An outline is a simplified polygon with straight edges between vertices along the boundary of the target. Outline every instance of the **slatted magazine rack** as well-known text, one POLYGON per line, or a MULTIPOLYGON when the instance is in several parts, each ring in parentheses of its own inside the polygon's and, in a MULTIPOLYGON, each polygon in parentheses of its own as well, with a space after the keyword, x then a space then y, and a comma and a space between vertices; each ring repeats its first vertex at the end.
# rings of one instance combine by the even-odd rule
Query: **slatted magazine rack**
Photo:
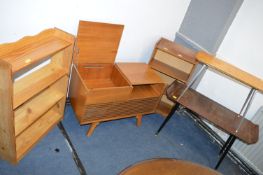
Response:
MULTIPOLYGON (((151 59, 149 64, 155 71, 163 80, 167 85, 171 84, 175 80, 180 80, 181 82, 188 83, 191 78, 193 72, 194 72, 197 62, 195 56, 196 52, 192 50, 181 45, 163 38, 161 38, 157 43, 153 51, 151 59)), ((158 107, 156 112, 164 116, 168 115, 174 103, 167 98, 165 94, 164 94, 158 107)))
POLYGON ((216 170, 228 152, 234 142, 236 138, 248 144, 253 144, 258 141, 259 129, 258 125, 255 124, 245 118, 245 116, 251 104, 254 95, 256 90, 263 92, 263 81, 260 79, 248 73, 243 71, 238 68, 215 57, 204 52, 201 51, 196 54, 197 59, 203 66, 199 74, 200 75, 202 71, 207 69, 208 67, 215 70, 220 72, 227 76, 232 78, 252 88, 251 89, 241 110, 239 114, 236 113, 227 108, 192 89, 191 88, 192 83, 198 78, 198 73, 193 80, 193 81, 186 86, 185 84, 179 81, 174 81, 167 90, 167 97, 176 104, 175 105, 165 120, 160 127, 156 134, 158 134, 172 116, 174 112, 178 109, 179 105, 182 105, 188 109, 196 113, 200 117, 204 119, 230 135, 228 139, 221 149, 220 154, 220 158, 215 167, 216 170))
POLYGON ((63 118, 69 73, 69 69, 71 64, 74 40, 73 36, 58 29, 48 29, 35 36, 30 37, 26 37, 16 42, 0 45, 0 157, 12 163, 18 163, 42 137, 43 137, 63 118), (31 70, 38 65, 40 65, 38 69, 31 70))

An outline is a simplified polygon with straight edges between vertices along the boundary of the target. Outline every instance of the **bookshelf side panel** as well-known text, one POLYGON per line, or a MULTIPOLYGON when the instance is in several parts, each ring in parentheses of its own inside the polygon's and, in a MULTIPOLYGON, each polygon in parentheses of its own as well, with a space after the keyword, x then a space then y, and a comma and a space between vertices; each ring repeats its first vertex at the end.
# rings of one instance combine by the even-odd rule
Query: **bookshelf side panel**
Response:
POLYGON ((12 102, 13 94, 12 75, 11 70, 11 66, 7 63, 3 61, 0 60, 0 122, 0 157, 11 162, 15 163, 16 161, 15 141, 14 126, 14 120, 12 102))

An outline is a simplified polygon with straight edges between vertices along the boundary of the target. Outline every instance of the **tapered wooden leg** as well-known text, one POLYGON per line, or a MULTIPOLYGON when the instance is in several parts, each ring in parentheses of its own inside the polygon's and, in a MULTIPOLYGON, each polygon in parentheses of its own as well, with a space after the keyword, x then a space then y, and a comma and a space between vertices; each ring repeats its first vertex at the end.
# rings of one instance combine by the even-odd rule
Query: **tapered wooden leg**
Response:
POLYGON ((99 123, 100 122, 94 122, 96 123, 92 123, 89 129, 86 134, 87 137, 90 137, 93 133, 95 129, 99 123))
POLYGON ((138 127, 141 126, 142 122, 142 114, 137 114, 136 116, 137 120, 136 124, 138 127))

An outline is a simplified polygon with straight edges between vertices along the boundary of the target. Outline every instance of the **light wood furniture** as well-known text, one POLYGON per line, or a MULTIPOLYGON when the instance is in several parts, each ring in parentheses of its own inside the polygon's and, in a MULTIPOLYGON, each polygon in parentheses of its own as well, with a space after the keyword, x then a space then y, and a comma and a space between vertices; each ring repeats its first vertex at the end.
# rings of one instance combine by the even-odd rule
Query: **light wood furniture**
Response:
POLYGON ((194 163, 187 161, 179 160, 168 158, 160 158, 156 159, 153 159, 140 162, 133 165, 129 167, 122 171, 119 175, 220 175, 221 173, 207 167, 194 163))
MULTIPOLYGON (((263 81, 260 79, 232 65, 214 57, 204 52, 199 51, 196 56, 198 61, 202 64, 204 64, 203 67, 209 67, 218 71, 236 80, 241 82, 246 85, 251 87, 251 90, 246 100, 238 114, 228 109, 222 105, 208 98, 192 89, 191 88, 191 83, 186 86, 186 85, 178 81, 174 81, 167 90, 167 95, 169 99, 173 101, 175 105, 165 120, 162 124, 157 132, 157 135, 172 116, 174 112, 178 109, 179 105, 183 105, 183 106, 197 114, 201 117, 227 133, 231 135, 223 146, 220 152, 220 158, 215 167, 216 170, 220 165, 222 161, 227 154, 234 142, 236 138, 248 144, 255 144, 258 140, 259 130, 259 126, 246 119, 245 116, 251 104, 256 90, 263 91, 263 81)), ((194 78, 197 79, 198 75, 194 78)))
POLYGON ((117 63, 117 66, 133 87, 132 91, 129 95, 128 98, 123 101, 123 107, 127 109, 123 109, 121 113, 127 110, 127 114, 132 116, 137 115, 137 125, 140 125, 142 115, 146 114, 155 113, 158 106, 160 102, 160 100, 165 88, 165 85, 161 78, 155 73, 155 71, 150 68, 150 66, 144 63, 117 63))
POLYGON ((123 25, 110 24, 84 21, 80 21, 76 46, 77 53, 74 59, 74 64, 72 72, 72 78, 70 88, 70 100, 76 115, 81 125, 86 124, 91 124, 87 136, 91 135, 96 127, 100 122, 118 119, 135 116, 137 117, 137 125, 141 125, 141 119, 143 114, 151 113, 155 112, 156 107, 159 103, 160 97, 164 89, 164 85, 158 75, 156 75, 145 63, 124 63, 114 64, 123 28, 123 25))
POLYGON ((30 37, 26 37, 14 43, 2 44, 0 46, 0 116, 0 157, 13 163, 18 163, 33 147, 43 137, 63 118, 66 96, 69 72, 69 68, 71 64, 74 39, 73 36, 58 29, 48 29, 35 36, 30 37), (29 72, 32 68, 50 58, 50 63, 30 73, 29 72))
POLYGON ((259 91, 263 92, 263 80, 248 73, 224 61, 219 59, 214 56, 202 51, 201 51, 197 53, 196 57, 198 61, 209 66, 209 67, 214 69, 242 83, 259 91))
MULTIPOLYGON (((157 74, 161 76, 164 82, 168 85, 172 83, 176 79, 182 82, 187 83, 191 77, 197 63, 195 56, 195 52, 181 45, 163 38, 161 38, 157 43, 154 50, 151 58, 149 64, 155 70, 157 74)), ((165 94, 164 94, 158 107, 157 112, 158 113, 164 116, 168 115, 174 103, 167 98, 165 94)))

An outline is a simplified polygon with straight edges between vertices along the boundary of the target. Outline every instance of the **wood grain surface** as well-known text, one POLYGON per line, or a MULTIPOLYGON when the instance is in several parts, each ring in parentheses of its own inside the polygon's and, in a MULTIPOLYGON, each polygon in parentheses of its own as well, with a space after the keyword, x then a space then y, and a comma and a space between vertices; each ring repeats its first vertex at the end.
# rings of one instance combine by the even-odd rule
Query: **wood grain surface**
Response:
POLYGON ((129 81, 132 85, 152 84, 157 83, 164 83, 160 77, 160 76, 156 74, 154 70, 152 70, 148 64, 144 63, 117 63, 117 66, 123 74, 129 81))
POLYGON ((79 64, 90 63, 114 63, 115 59, 118 49, 123 30, 124 26, 122 25, 104 23, 85 21, 80 21, 79 24, 78 32, 77 37, 77 46, 79 50, 78 56, 75 58, 79 64))
POLYGON ((201 51, 197 53, 196 57, 200 62, 205 64, 214 69, 228 76, 241 82, 262 92, 263 92, 263 80, 255 76, 236 67, 235 66, 221 60, 205 52, 201 51))
POLYGON ((196 91, 192 89, 187 90, 183 96, 179 99, 177 99, 186 87, 184 84, 175 81, 167 90, 167 97, 171 100, 179 103, 192 111, 196 113, 201 117, 214 125, 220 129, 235 136, 239 139, 248 144, 252 144, 258 142, 259 130, 259 126, 253 123, 247 119, 244 119, 243 123, 237 133, 236 131, 243 117, 237 117, 239 115, 220 104, 212 100, 196 91))
POLYGON ((155 159, 143 161, 129 167, 122 171, 119 175, 219 175, 222 174, 208 167, 207 167, 194 163, 187 161, 173 159, 165 158, 158 158, 160 159, 155 159))

